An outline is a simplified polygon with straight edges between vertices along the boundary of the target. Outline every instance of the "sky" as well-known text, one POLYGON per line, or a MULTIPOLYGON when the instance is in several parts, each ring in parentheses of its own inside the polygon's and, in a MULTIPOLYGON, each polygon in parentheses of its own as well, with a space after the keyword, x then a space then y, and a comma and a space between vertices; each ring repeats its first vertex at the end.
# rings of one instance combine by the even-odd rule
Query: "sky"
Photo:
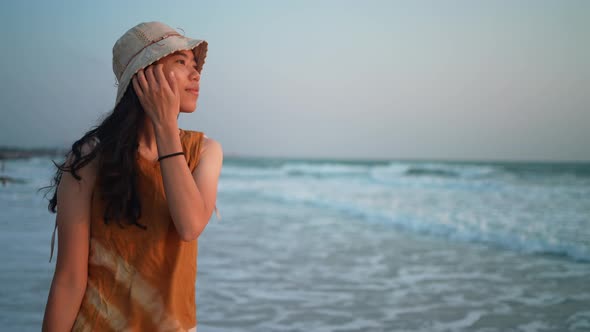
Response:
POLYGON ((590 161, 590 1, 185 1, 18 1, 4 2, 0 14, 0 36, 2 40, 0 98, 0 146, 35 147, 69 147, 113 108, 116 94, 115 77, 112 70, 112 46, 123 33, 140 22, 159 21, 183 30, 188 37, 207 40, 209 48, 201 79, 201 91, 196 112, 179 116, 179 128, 202 131, 222 144, 225 156, 289 157, 294 158, 494 160, 590 161))

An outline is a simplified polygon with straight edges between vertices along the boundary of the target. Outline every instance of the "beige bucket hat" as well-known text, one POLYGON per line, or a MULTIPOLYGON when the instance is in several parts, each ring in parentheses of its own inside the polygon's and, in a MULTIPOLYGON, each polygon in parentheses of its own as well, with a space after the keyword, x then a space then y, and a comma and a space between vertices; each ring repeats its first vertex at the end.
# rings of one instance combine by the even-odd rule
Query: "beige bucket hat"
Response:
POLYGON ((144 22, 135 26, 123 34, 116 42, 113 48, 113 70, 118 82, 118 88, 115 106, 116 107, 125 93, 134 74, 158 60, 177 51, 184 50, 193 50, 194 55, 197 63, 197 70, 201 73, 205 60, 207 52, 208 44, 205 40, 194 39, 186 37, 164 23, 158 22, 144 22))

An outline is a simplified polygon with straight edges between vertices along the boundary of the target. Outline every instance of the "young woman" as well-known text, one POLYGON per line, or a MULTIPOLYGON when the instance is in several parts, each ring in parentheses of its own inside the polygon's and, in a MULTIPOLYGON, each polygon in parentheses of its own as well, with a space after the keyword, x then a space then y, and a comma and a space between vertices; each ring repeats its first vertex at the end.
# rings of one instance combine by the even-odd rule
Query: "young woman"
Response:
POLYGON ((128 31, 115 44, 113 50, 113 69, 118 81, 118 92, 114 109, 100 124, 74 143, 64 163, 59 167, 54 179, 55 193, 48 206, 55 213, 58 236, 57 263, 47 302, 43 324, 43 331, 197 331, 195 291, 198 249, 197 240, 205 228, 216 206, 217 186, 223 160, 221 145, 201 132, 179 129, 177 121, 180 112, 190 113, 195 110, 199 93, 201 72, 207 52, 207 42, 186 37, 161 22, 140 23, 128 31))

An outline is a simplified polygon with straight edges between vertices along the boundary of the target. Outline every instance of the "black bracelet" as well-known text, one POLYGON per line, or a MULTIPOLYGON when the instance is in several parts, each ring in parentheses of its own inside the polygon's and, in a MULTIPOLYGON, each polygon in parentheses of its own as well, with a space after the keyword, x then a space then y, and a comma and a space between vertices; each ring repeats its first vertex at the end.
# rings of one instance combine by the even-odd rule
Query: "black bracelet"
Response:
POLYGON ((161 161, 162 159, 178 155, 184 155, 184 152, 178 152, 174 153, 162 156, 158 158, 158 161, 161 161))

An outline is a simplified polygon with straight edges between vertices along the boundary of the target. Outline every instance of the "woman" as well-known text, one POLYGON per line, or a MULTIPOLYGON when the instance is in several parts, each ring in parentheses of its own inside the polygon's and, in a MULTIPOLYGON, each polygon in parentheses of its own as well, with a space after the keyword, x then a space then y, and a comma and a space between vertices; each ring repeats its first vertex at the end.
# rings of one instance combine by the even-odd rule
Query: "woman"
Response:
POLYGON ((221 145, 201 132, 179 129, 177 119, 180 112, 190 113, 195 110, 199 93, 200 76, 207 50, 207 42, 185 37, 162 22, 140 23, 128 31, 115 44, 113 50, 113 69, 118 81, 118 91, 114 110, 100 124, 74 143, 64 163, 58 167, 53 184, 57 189, 49 205, 50 210, 57 213, 58 248, 56 268, 48 298, 43 323, 43 331, 197 331, 195 291, 198 249, 197 239, 206 226, 216 206, 217 186, 223 160, 221 145))

